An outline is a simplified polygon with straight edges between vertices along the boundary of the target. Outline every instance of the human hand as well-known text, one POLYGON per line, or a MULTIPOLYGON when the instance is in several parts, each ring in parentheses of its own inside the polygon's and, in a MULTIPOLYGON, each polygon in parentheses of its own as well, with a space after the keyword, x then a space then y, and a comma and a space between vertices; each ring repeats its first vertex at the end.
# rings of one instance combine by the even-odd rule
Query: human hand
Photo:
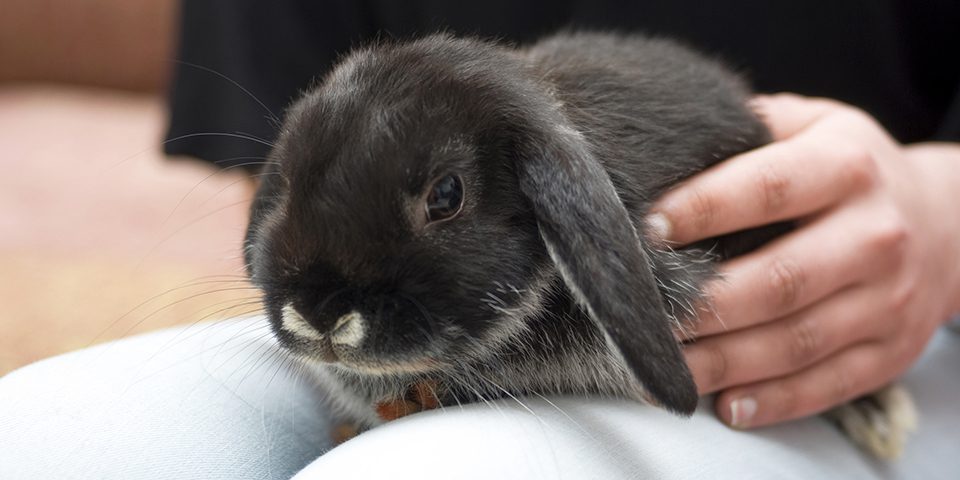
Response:
POLYGON ((756 97, 755 106, 773 133, 775 143, 735 157, 693 178, 667 194, 653 207, 663 239, 678 246, 718 235, 793 218, 799 228, 752 253, 725 262, 720 268, 722 277, 706 287, 713 306, 700 315, 684 352, 701 394, 717 392, 715 408, 723 421, 737 428, 763 426, 817 413, 888 384, 914 362, 938 326, 960 308, 960 219, 960 145, 931 144, 905 148, 895 142, 873 118, 854 108, 834 101, 784 94, 756 97))

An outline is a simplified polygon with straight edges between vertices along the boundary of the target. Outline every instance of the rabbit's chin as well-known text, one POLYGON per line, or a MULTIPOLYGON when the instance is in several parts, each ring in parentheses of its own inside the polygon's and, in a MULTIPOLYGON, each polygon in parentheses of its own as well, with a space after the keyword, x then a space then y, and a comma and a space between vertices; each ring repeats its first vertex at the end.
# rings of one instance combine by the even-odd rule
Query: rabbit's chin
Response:
POLYGON ((355 359, 341 360, 335 363, 329 363, 330 367, 345 373, 367 376, 426 375, 443 369, 443 365, 435 359, 424 357, 400 361, 384 361, 379 359, 367 361, 355 359))

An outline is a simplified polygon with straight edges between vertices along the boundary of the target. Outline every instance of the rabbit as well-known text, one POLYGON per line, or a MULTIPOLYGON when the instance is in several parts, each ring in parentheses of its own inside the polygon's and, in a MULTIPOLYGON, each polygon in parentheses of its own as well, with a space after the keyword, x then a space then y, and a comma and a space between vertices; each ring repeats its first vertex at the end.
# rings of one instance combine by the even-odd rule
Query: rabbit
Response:
POLYGON ((680 181, 724 159, 770 142, 770 133, 747 105, 750 92, 742 79, 718 63, 672 41, 633 34, 570 32, 553 35, 524 48, 441 33, 410 41, 375 44, 353 51, 288 109, 253 202, 244 248, 249 277, 262 290, 265 310, 277 340, 293 354, 317 365, 334 392, 332 401, 362 429, 413 411, 448 404, 530 394, 604 395, 648 402, 680 415, 690 415, 698 404, 698 392, 674 334, 695 317, 696 309, 709 304, 701 289, 719 261, 749 251, 791 228, 785 223, 737 233, 674 251, 646 237, 643 219, 655 199, 680 181))

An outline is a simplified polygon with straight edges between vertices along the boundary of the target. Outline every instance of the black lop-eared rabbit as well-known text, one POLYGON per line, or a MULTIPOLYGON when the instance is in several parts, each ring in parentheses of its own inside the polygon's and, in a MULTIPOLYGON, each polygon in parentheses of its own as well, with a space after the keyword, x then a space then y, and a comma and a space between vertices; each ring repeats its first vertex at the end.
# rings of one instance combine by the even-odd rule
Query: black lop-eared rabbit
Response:
MULTIPOLYGON (((383 422, 382 406, 428 387, 434 405, 537 393, 594 394, 650 401, 677 414, 690 415, 698 403, 697 390, 672 332, 691 319, 716 262, 755 247, 787 227, 782 225, 739 233, 676 251, 645 239, 642 219, 653 201, 673 185, 723 159, 769 142, 769 132, 746 104, 749 92, 741 80, 722 66, 672 42, 636 36, 580 33, 556 35, 522 49, 441 34, 403 43, 380 44, 355 51, 290 108, 263 175, 253 208, 245 246, 250 277, 262 290, 269 318, 279 342, 300 357, 319 364, 343 413, 364 428, 383 422)), ((900 391, 887 391, 836 417, 840 425, 879 456, 899 449, 903 428, 907 423, 890 405, 910 405, 900 391)))

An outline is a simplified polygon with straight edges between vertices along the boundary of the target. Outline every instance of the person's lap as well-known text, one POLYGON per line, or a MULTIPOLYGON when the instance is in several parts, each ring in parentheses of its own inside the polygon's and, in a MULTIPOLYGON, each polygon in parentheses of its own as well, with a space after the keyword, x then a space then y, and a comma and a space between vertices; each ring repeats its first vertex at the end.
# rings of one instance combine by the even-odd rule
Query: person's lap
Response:
POLYGON ((328 420, 317 408, 323 392, 311 386, 307 379, 293 374, 293 364, 282 359, 264 321, 241 320, 169 330, 123 340, 42 361, 12 373, 0 380, 0 478, 97 478, 150 479, 198 478, 211 479, 288 478, 329 447, 328 420))
POLYGON ((680 419, 652 408, 625 401, 567 398, 504 400, 488 405, 454 406, 401 419, 374 429, 330 451, 330 419, 323 407, 323 390, 310 375, 278 349, 262 319, 207 324, 137 337, 53 358, 21 369, 0 380, 0 478, 231 478, 288 478, 307 465, 297 478, 361 478, 385 475, 391 478, 716 478, 722 475, 740 478, 904 477, 947 478, 960 471, 960 413, 955 406, 960 393, 960 337, 941 333, 904 381, 917 398, 921 417, 918 435, 911 439, 904 458, 890 466, 864 458, 825 421, 815 418, 751 432, 738 432, 721 425, 704 407, 691 419, 680 419))

